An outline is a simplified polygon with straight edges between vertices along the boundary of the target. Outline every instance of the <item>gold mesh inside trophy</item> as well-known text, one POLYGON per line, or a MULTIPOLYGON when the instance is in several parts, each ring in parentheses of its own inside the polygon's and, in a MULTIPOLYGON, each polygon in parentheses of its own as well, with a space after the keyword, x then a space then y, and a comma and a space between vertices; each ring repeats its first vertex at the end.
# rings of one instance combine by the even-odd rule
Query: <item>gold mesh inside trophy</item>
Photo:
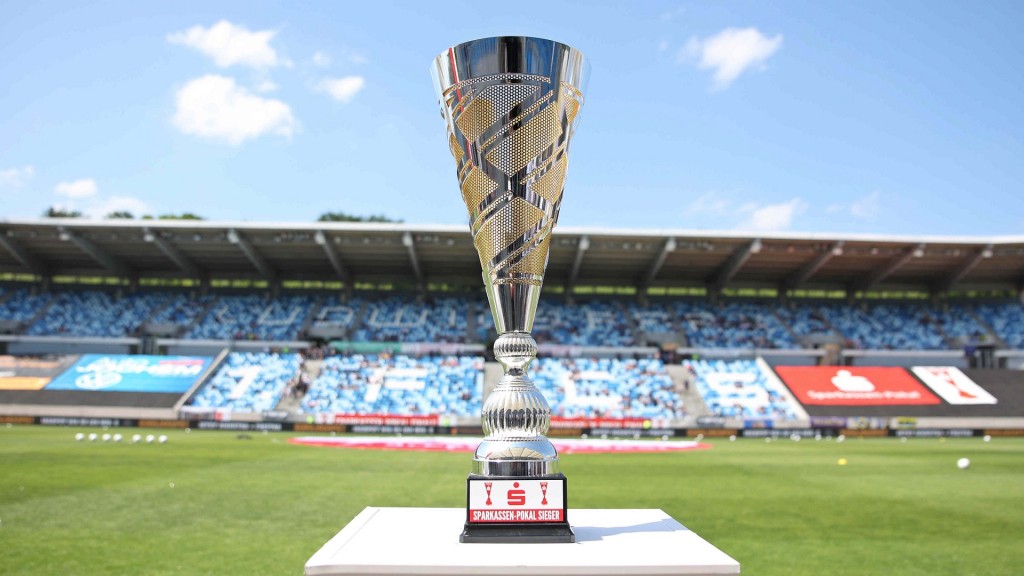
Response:
POLYGON ((582 99, 582 94, 575 87, 570 84, 562 82, 562 94, 566 103, 566 114, 569 125, 573 123, 579 110, 582 99))
MULTIPOLYGON (((539 224, 546 216, 543 211, 521 198, 513 198, 484 222, 474 237, 474 244, 477 250, 484 270, 491 270, 492 262, 500 253, 513 247, 516 242, 524 240, 527 232, 539 224)), ((542 269, 538 274, 544 273, 542 269)))
POLYGON ((473 166, 466 177, 462 184, 463 199, 472 218, 476 217, 480 204, 486 196, 497 189, 498 184, 492 180, 481 170, 473 166))
POLYGON ((510 272, 516 274, 526 274, 543 275, 547 262, 547 258, 549 250, 550 234, 549 232, 538 245, 527 253, 526 257, 509 269, 510 272))
POLYGON ((449 142, 450 150, 456 162, 460 162, 464 155, 464 152, 461 146, 458 142, 453 134, 449 134, 449 142))
POLYGON ((455 121, 458 126, 465 136, 470 139, 475 139, 487 130, 493 123, 495 116, 493 103, 489 100, 484 98, 476 98, 471 101, 455 121))
POLYGON ((549 202, 556 203, 560 201, 565 179, 566 155, 563 154, 561 158, 553 163, 551 167, 532 184, 531 189, 549 202))
POLYGON ((474 232, 474 241, 483 269, 491 278, 508 283, 537 283, 541 281, 547 263, 551 232, 560 202, 566 174, 568 137, 582 98, 578 91, 564 83, 553 85, 549 78, 505 74, 468 80, 446 89, 445 96, 453 117, 449 141, 450 149, 457 163, 461 189, 474 232))
POLYGON ((561 135, 561 125, 559 121, 558 106, 549 105, 527 122, 522 128, 514 131, 501 141, 497 147, 491 149, 485 156, 488 162, 498 167, 504 172, 511 176, 525 167, 545 150, 555 144, 561 135))

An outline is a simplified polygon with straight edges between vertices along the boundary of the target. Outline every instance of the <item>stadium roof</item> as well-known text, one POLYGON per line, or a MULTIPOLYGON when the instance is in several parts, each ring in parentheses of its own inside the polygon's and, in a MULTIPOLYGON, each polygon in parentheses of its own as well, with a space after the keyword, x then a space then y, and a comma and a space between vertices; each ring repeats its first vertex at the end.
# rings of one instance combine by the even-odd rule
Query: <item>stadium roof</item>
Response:
MULTIPOLYGON (((268 223, 199 221, 47 219, 43 220, 0 220, 0 273, 33 274, 42 277, 63 276, 145 278, 308 280, 406 284, 424 286, 433 283, 480 285, 480 268, 467 226, 360 223, 268 223)), ((943 291, 974 289, 1021 290, 1024 285, 1024 237, 904 237, 894 236, 716 232, 684 230, 622 230, 565 227, 555 230, 545 285, 597 286, 740 288, 943 291)))

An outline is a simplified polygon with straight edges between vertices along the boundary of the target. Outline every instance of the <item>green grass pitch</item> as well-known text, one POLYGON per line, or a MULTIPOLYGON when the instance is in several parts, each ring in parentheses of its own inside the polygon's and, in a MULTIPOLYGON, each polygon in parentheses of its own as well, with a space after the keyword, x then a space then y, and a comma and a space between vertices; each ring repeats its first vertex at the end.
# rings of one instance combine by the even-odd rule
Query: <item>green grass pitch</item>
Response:
MULTIPOLYGON (((470 454, 455 453, 375 452, 290 445, 287 434, 250 433, 246 440, 231 432, 170 431, 167 445, 73 441, 75 432, 103 432, 95 429, 0 426, 0 573, 7 575, 194 574, 302 574, 303 562, 365 506, 462 507, 470 454)), ((712 440, 712 450, 670 454, 563 455, 562 467, 569 479, 570 519, 572 508, 661 508, 739 561, 745 575, 1007 575, 1024 573, 1024 439, 909 439, 884 438, 835 442, 817 441, 712 440), (955 464, 960 457, 970 457, 971 468, 960 471, 955 464)), ((127 437, 146 430, 122 429, 127 437)))

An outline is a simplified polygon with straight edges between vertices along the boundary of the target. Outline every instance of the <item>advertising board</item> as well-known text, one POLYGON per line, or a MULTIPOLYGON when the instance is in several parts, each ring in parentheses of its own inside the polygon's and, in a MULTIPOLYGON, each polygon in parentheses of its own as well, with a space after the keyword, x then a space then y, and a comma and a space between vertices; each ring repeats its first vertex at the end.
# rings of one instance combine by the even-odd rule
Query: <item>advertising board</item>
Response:
POLYGON ((809 405, 854 406, 920 405, 941 404, 939 399, 902 368, 891 367, 813 366, 778 366, 774 369, 802 404, 809 405))
POLYGON ((120 355, 85 354, 67 370, 45 386, 45 390, 65 390, 122 392, 183 393, 188 390, 203 373, 213 360, 209 357, 180 356, 120 355))
POLYGON ((958 368, 950 366, 916 366, 911 368, 912 372, 923 382, 949 404, 960 405, 997 404, 997 399, 971 379, 958 368))
POLYGON ((67 356, 40 358, 0 355, 0 390, 40 390, 50 383, 53 378, 65 370, 78 357, 74 356, 67 356))
POLYGON ((315 417, 315 424, 327 424, 357 426, 437 426, 441 424, 441 418, 437 415, 421 415, 415 416, 384 414, 356 414, 334 413, 318 413, 315 417))

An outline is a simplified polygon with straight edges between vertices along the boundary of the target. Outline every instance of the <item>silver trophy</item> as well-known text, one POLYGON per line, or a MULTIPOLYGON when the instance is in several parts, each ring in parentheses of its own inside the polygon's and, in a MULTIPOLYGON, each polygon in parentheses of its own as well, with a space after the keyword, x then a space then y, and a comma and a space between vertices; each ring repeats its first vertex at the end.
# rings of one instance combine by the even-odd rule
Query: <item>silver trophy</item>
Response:
POLYGON ((589 69, 582 53, 561 43, 536 38, 508 36, 476 40, 451 47, 434 60, 432 74, 469 219, 495 326, 499 335, 493 351, 506 372, 483 405, 482 424, 485 437, 476 450, 468 482, 467 517, 462 542, 572 542, 574 538, 568 524, 565 477, 560 473, 557 451, 545 435, 549 431, 551 409, 526 372, 538 349, 531 334, 548 258, 551 235, 559 213, 568 162, 569 144, 577 123, 589 69))

